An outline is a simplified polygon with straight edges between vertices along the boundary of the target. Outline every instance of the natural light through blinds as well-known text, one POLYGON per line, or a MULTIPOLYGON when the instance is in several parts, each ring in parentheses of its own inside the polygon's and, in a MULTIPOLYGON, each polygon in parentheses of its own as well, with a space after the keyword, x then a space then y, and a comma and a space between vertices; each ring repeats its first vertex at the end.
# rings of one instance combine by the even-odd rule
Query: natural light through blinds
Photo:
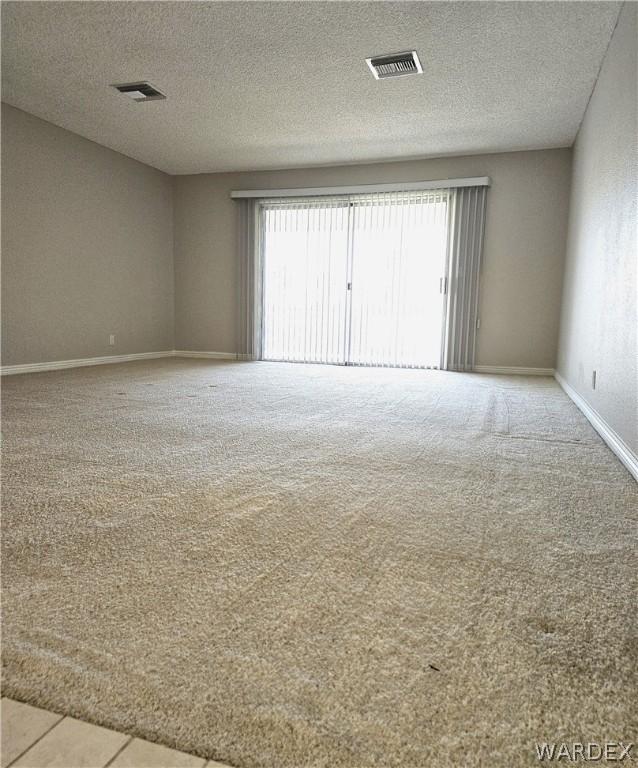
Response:
POLYGON ((262 207, 263 278, 263 359, 308 362, 344 363, 346 358, 345 336, 349 235, 349 207, 346 201, 325 199, 320 202, 303 201, 269 204, 262 207))
POLYGON ((440 367, 443 332, 447 243, 449 190, 440 189, 359 195, 262 201, 260 205, 260 234, 262 250, 262 358, 271 360, 410 367, 440 367))

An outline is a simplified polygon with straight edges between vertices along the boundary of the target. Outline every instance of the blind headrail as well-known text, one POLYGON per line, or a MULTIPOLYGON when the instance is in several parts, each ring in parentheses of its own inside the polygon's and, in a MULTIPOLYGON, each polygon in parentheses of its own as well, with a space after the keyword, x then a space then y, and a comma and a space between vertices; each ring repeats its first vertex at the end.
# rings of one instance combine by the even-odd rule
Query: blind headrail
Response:
POLYGON ((344 186, 273 189, 232 190, 230 194, 231 198, 239 199, 244 198, 269 198, 322 196, 393 192, 485 186, 490 186, 491 182, 490 177, 459 178, 424 181, 344 186))

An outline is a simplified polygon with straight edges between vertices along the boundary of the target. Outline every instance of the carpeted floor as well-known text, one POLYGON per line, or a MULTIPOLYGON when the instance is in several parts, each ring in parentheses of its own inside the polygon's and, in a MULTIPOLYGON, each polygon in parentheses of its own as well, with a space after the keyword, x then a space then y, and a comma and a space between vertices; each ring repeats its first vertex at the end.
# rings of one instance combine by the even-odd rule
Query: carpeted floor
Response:
POLYGON ((162 360, 12 377, 4 379, 3 608, 4 695, 245 768, 430 768, 537 765, 534 742, 637 741, 637 485, 555 383, 549 379, 258 363, 162 360))

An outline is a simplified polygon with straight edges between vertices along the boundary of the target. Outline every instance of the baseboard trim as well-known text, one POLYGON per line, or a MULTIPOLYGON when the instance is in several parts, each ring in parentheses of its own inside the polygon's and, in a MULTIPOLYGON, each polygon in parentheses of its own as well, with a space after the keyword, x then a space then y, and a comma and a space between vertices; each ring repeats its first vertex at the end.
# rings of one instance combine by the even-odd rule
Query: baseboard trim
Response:
POLYGON ((540 368, 518 367, 494 366, 476 365, 473 372, 492 374, 528 375, 537 376, 554 376, 554 368, 540 368))
POLYGON ((111 364, 141 360, 173 357, 215 359, 224 360, 253 359, 249 356, 226 352, 177 350, 166 350, 166 351, 139 353, 68 360, 49 361, 40 363, 0 366, 0 375, 7 375, 42 372, 107 364, 111 364))
POLYGON ((623 464, 634 478, 638 481, 638 457, 632 450, 595 409, 579 394, 573 389, 559 373, 555 370, 554 377, 563 390, 579 409, 611 450, 623 464))
POLYGON ((42 372, 100 365, 120 363, 141 360, 171 357, 175 354, 172 350, 164 351, 105 356, 80 359, 49 361, 38 363, 0 366, 0 376, 17 374, 42 372))
MULTIPOLYGON (((253 356, 237 353, 209 351, 187 350, 167 350, 157 352, 135 353, 123 355, 114 355, 81 359, 50 361, 39 363, 0 366, 0 375, 6 375, 41 372, 107 364, 112 364, 140 360, 172 357, 227 360, 253 360, 253 356)), ((475 366, 474 371, 478 373, 497 374, 548 376, 554 375, 554 369, 515 367, 491 366, 475 366)))
POLYGON ((227 352, 203 351, 174 350, 173 355, 177 357, 188 358, 222 359, 225 360, 237 360, 239 354, 227 352))

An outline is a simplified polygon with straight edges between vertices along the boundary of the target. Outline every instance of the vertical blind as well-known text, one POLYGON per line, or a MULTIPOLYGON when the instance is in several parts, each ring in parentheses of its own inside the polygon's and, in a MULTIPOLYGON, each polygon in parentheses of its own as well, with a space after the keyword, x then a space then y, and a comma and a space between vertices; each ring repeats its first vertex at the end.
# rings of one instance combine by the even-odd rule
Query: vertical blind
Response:
POLYGON ((238 263, 239 275, 238 285, 237 322, 238 355, 239 359, 258 360, 262 357, 262 272, 261 248, 259 234, 260 226, 258 201, 251 199, 241 200, 237 222, 238 263))
POLYGON ((449 294, 449 306, 447 314, 443 366, 447 370, 472 371, 474 367, 479 305, 479 283, 482 261, 482 253, 486 206, 486 186, 460 188, 455 191, 450 211, 450 227, 449 294))
POLYGON ((406 193, 388 193, 354 198, 351 209, 352 223, 351 307, 348 340, 348 362, 352 364, 401 367, 439 368, 441 361, 444 297, 441 291, 441 280, 445 276, 448 192, 438 190, 406 193))
POLYGON ((385 366, 436 367, 440 365, 443 322, 443 300, 439 283, 444 274, 447 237, 447 192, 431 192, 389 193, 356 197, 307 200, 285 200, 262 203, 263 339, 262 358, 272 360, 385 366))
POLYGON ((318 200, 274 201, 261 206, 263 277, 263 346, 262 355, 264 359, 303 362, 344 363, 346 359, 347 290, 350 231, 350 211, 348 202, 342 199, 322 199, 318 200))
POLYGON ((443 367, 455 370, 472 370, 478 307, 478 288, 485 209, 485 187, 460 188, 296 198, 240 200, 238 243, 241 272, 238 329, 241 355, 245 358, 343 364, 415 367, 443 367))

